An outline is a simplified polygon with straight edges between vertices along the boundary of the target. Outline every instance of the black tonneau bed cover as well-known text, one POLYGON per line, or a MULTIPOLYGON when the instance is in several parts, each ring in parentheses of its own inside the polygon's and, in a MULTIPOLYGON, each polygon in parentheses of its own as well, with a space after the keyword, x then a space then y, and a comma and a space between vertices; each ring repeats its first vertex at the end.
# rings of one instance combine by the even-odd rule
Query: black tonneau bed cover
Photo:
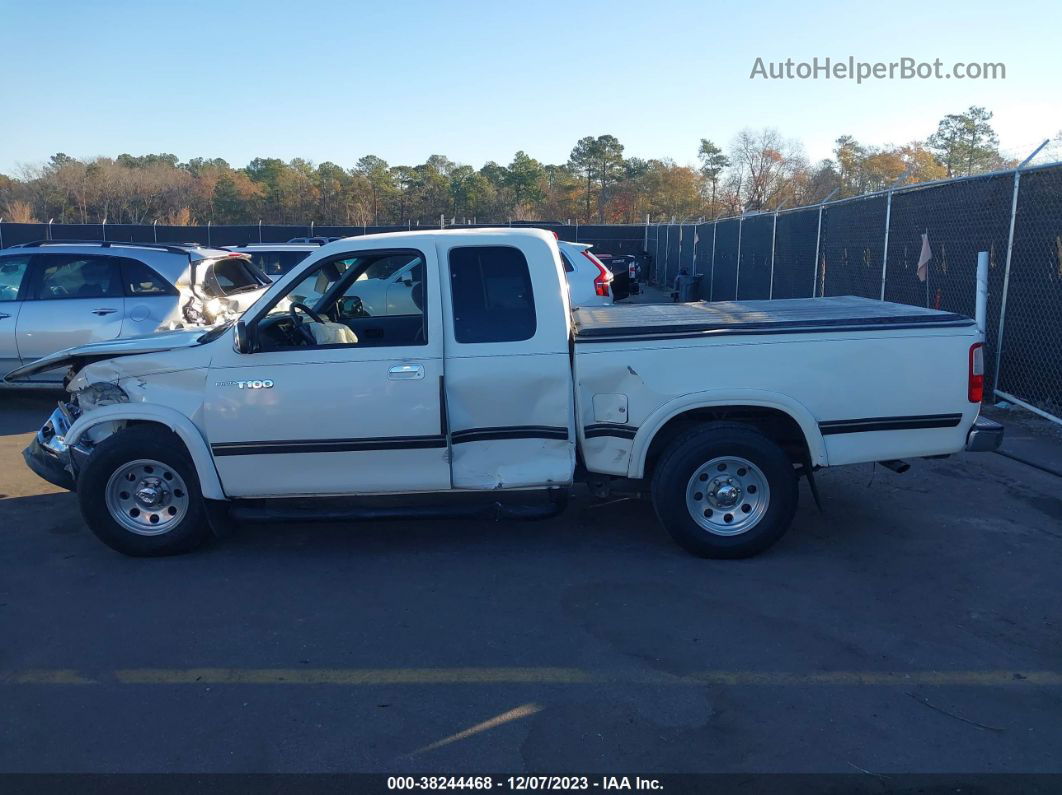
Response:
POLYGON ((837 297, 689 303, 683 304, 631 304, 576 309, 573 313, 577 342, 606 342, 621 339, 667 339, 737 334, 783 334, 837 331, 969 326, 975 324, 972 319, 958 314, 852 296, 837 297))

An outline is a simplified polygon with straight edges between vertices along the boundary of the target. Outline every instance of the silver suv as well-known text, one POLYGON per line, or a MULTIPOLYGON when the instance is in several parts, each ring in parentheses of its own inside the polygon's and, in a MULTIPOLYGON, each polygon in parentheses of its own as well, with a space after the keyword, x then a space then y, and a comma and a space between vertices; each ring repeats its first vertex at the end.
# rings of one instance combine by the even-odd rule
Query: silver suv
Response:
MULTIPOLYGON (((89 241, 41 241, 0 250, 0 375, 57 351, 90 342, 137 336, 184 326, 209 326, 239 314, 257 299, 271 282, 250 264, 246 255, 196 245, 147 244, 89 241)), ((33 378, 42 387, 60 382, 62 373, 44 373, 33 378)))

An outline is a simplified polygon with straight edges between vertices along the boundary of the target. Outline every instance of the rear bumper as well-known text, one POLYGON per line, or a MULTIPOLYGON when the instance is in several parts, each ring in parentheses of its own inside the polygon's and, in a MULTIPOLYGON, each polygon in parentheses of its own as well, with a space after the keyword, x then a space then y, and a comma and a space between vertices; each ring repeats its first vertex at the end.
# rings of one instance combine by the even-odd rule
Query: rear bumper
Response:
POLYGON ((967 434, 966 451, 971 452, 989 452, 997 450, 1001 445, 1004 434, 1004 426, 992 420, 979 416, 976 420, 974 425, 967 434))

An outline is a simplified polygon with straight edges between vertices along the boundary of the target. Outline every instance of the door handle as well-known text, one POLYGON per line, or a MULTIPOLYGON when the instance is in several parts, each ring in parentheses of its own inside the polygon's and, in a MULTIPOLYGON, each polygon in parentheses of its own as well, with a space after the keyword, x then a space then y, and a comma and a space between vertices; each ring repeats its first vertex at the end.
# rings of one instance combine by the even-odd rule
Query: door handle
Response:
POLYGON ((92 314, 99 316, 109 315, 118 311, 114 308, 98 308, 93 310, 92 309, 92 314))
POLYGON ((0 319, 6 319, 11 317, 11 315, 9 314, 0 312, 0 319))
POLYGON ((388 372, 389 379, 394 380, 418 380, 424 378, 424 367, 419 364, 403 364, 392 366, 388 372))

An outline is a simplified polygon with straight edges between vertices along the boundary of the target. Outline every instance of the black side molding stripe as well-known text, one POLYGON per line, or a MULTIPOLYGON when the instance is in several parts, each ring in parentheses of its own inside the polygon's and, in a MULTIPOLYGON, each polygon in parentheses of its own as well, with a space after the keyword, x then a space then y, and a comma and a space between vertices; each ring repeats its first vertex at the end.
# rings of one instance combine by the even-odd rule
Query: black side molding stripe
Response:
MULTIPOLYGON (((385 437, 350 439, 289 440, 217 443, 210 446, 214 456, 312 453, 444 448, 448 445, 445 435, 433 436, 385 437)), ((470 429, 451 432, 452 444, 480 441, 541 438, 548 439, 569 440, 568 428, 552 426, 510 426, 494 428, 470 429)))
POLYGON ((584 438, 607 437, 614 437, 626 439, 633 439, 637 432, 638 428, 628 425, 606 423, 601 423, 584 426, 584 438))
POLYGON ((687 331, 678 331, 665 333, 651 332, 639 334, 635 331, 627 331, 615 332, 612 336, 592 335, 577 330, 574 340, 577 345, 600 343, 613 343, 705 338, 729 336, 746 336, 846 332, 935 328, 968 327, 975 323, 970 320, 956 320, 947 322, 923 323, 860 324, 810 327, 793 327, 762 329, 734 328, 687 331))
POLYGON ((867 432, 878 431, 957 427, 963 418, 961 413, 943 414, 868 418, 819 422, 820 431, 825 435, 867 432))
POLYGON ((217 456, 312 453, 444 448, 448 445, 445 436, 409 436, 407 437, 386 437, 351 439, 332 439, 217 443, 211 445, 211 451, 217 456))
POLYGON ((502 426, 500 427, 466 429, 451 432, 450 436, 452 444, 457 444, 482 441, 523 439, 548 439, 569 440, 569 435, 567 427, 551 426, 502 426))
POLYGON ((445 386, 444 375, 440 375, 439 380, 439 394, 440 416, 440 431, 442 436, 447 436, 449 431, 446 394, 445 386))

